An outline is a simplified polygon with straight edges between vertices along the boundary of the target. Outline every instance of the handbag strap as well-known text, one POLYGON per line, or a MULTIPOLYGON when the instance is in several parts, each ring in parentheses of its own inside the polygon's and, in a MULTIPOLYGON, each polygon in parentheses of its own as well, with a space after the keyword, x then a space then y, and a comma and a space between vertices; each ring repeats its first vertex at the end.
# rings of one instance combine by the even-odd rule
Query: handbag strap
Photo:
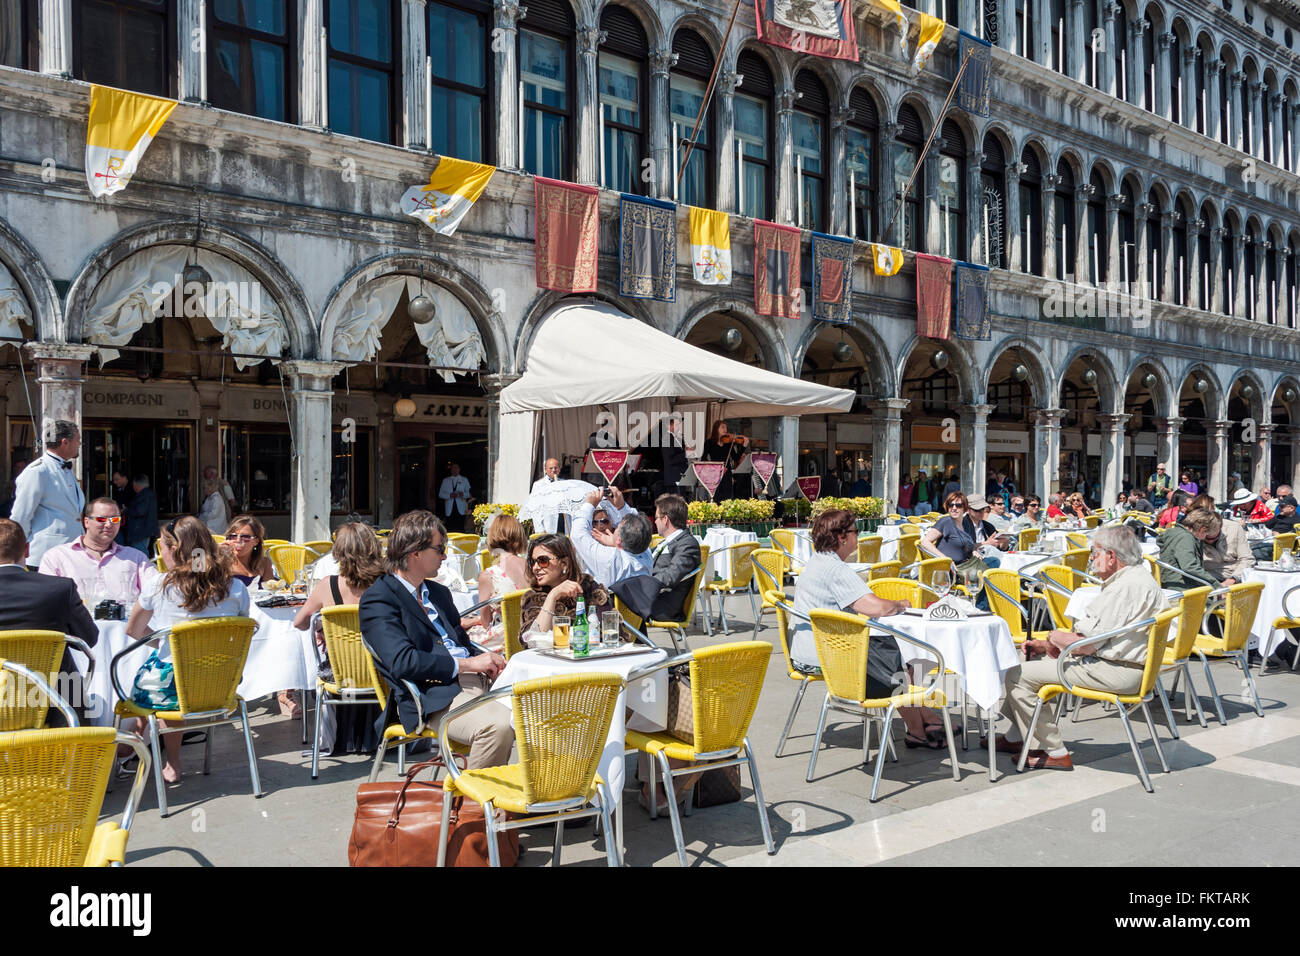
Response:
MULTIPOLYGON (((438 758, 416 764, 409 768, 404 775, 404 782, 396 795, 387 825, 390 831, 395 829, 399 824, 400 814, 407 788, 413 783, 416 775, 423 770, 427 769, 446 768, 446 763, 443 757, 438 758)), ((467 760, 463 755, 452 753, 452 759, 461 761, 460 765, 463 770, 467 767, 467 760)), ((462 798, 457 798, 453 810, 453 817, 458 816, 459 804, 462 798)))

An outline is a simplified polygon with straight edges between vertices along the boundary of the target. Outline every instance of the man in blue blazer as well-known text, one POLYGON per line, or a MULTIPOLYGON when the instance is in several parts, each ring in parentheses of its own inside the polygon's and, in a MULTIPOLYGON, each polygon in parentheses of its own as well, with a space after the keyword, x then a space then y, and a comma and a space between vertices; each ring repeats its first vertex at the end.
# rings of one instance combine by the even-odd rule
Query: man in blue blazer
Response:
POLYGON ((85 502, 85 496, 73 470, 73 460, 79 455, 81 440, 78 428, 72 421, 57 420, 49 424, 45 442, 46 452, 22 470, 16 481, 15 494, 10 517, 22 527, 30 550, 27 560, 34 571, 46 550, 69 542, 81 535, 81 515, 85 502))
MULTIPOLYGON (((447 588, 431 580, 437 574, 446 552, 446 531, 438 518, 428 511, 412 511, 397 518, 387 540, 387 557, 390 573, 376 581, 363 595, 358 610, 363 637, 375 654, 380 671, 390 684, 391 694, 384 723, 398 719, 409 733, 420 723, 416 702, 401 681, 410 679, 418 688, 425 726, 435 730, 446 710, 466 703, 489 689, 506 662, 496 653, 477 653, 460 623, 460 615, 447 588)), ((507 765, 515 738, 510 708, 489 704, 453 722, 448 729, 453 740, 470 745, 469 769, 507 765)))

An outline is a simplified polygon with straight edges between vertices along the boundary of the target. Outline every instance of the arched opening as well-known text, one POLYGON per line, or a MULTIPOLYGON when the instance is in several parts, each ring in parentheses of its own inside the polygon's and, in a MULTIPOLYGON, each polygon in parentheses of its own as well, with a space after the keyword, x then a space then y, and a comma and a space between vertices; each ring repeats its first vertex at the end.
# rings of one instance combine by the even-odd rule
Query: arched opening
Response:
POLYGON ((1028 348, 1014 346, 1002 352, 994 361, 989 372, 985 403, 991 406, 986 437, 987 471, 994 473, 1005 472, 1018 491, 1025 493, 1033 486, 1032 471, 1036 466, 1034 459, 1033 428, 1037 409, 1046 404, 1041 392, 1046 388, 1046 377, 1039 359, 1028 348))
POLYGON ((985 135, 983 150, 984 158, 981 165, 981 221, 980 225, 985 264, 998 268, 1008 269, 1006 241, 1006 156, 1000 137, 990 132, 985 135))
MULTIPOLYGON (((1151 364, 1142 364, 1130 375, 1126 385, 1123 412, 1129 416, 1125 424, 1126 433, 1122 475, 1124 479, 1123 488, 1140 482, 1155 472, 1157 463, 1165 457, 1160 454, 1160 420, 1168 416, 1166 395, 1167 385, 1161 372, 1151 364)), ((1102 501, 1102 506, 1114 506, 1115 501, 1102 501)))
MULTIPOLYGON (((916 494, 927 494, 918 504, 937 508, 945 483, 960 480, 961 440, 956 411, 968 397, 959 377, 964 371, 956 354, 947 343, 919 340, 905 363, 899 388, 900 397, 909 401, 904 419, 905 424, 901 438, 903 455, 900 459, 900 476, 909 475, 915 478, 923 472, 925 489, 916 481, 916 494)), ((889 498, 897 500, 897 489, 890 489, 889 498)))
POLYGON ((1056 252, 1056 279, 1074 281, 1075 272, 1077 232, 1075 214, 1076 181, 1072 165, 1063 157, 1057 164, 1057 184, 1053 194, 1055 229, 1055 234, 1052 239, 1056 252))
POLYGON ((875 212, 877 171, 878 117, 875 100, 867 89, 860 86, 849 96, 852 115, 846 130, 846 161, 850 190, 850 235, 855 238, 875 240, 876 219, 875 212))
POLYGON ((574 109, 576 97, 573 12, 568 0, 537 0, 518 30, 518 58, 523 99, 523 168, 531 174, 572 181, 576 152, 574 109))
POLYGON ((1099 356, 1087 352, 1073 359, 1066 370, 1061 382, 1060 407, 1066 412, 1061 421, 1060 458, 1058 467, 1060 491, 1067 492, 1081 492, 1092 506, 1099 504, 1102 484, 1102 429, 1098 417, 1110 410, 1113 379, 1099 356))
POLYGON ((937 204, 939 208, 941 228, 940 249, 943 255, 950 258, 965 259, 969 256, 966 238, 966 207, 967 151, 966 140, 959 124, 954 119, 946 119, 942 127, 939 166, 939 180, 936 190, 937 204))
POLYGON ((796 222, 799 227, 824 232, 828 218, 828 169, 827 165, 830 103, 825 85, 811 70, 802 70, 795 76, 795 89, 800 95, 792 119, 793 150, 795 165, 797 205, 796 222))
MULTIPOLYGON (((1218 390, 1212 377, 1203 369, 1194 369, 1182 380, 1178 395, 1178 417, 1182 419, 1178 451, 1178 470, 1184 470, 1209 478, 1211 459, 1210 437, 1213 433, 1213 424, 1217 418, 1218 390)), ((1179 478, 1178 474, 1171 474, 1175 488, 1179 478)))
POLYGON ((1100 170, 1094 167, 1089 180, 1091 192, 1088 198, 1088 265, 1090 282, 1100 284, 1108 281, 1109 260, 1107 231, 1106 203, 1108 192, 1106 180, 1100 170))
POLYGON ((1021 162, 1023 170, 1020 175, 1020 214, 1023 220, 1022 249, 1020 268, 1024 272, 1043 276, 1043 249, 1044 245, 1042 195, 1042 168, 1037 151, 1027 144, 1022 153, 1021 162))
POLYGON ((598 54, 598 82, 600 102, 601 152, 602 157, 601 186, 623 192, 644 194, 649 184, 641 180, 641 160, 646 153, 648 102, 645 62, 648 55, 646 35, 639 19, 625 7, 610 3, 601 13, 600 27, 607 37, 598 54))
POLYGON ((898 119, 899 130, 894 162, 894 203, 903 202, 903 208, 898 212, 892 234, 892 241, 906 249, 921 250, 925 233, 924 203, 920 199, 927 194, 924 166, 918 164, 925 141, 925 133, 919 113, 911 104, 904 104, 899 108, 898 119), (904 201, 904 192, 914 169, 916 174, 904 201))
POLYGON ((1272 437, 1270 452, 1270 489, 1275 490, 1278 484, 1292 484, 1298 462, 1292 457, 1293 439, 1297 425, 1297 415, 1300 411, 1300 385, 1295 378, 1289 377, 1278 384, 1272 397, 1271 420, 1275 427, 1272 437))
MULTIPOLYGON (((715 57, 707 42, 692 29, 679 29, 673 37, 672 51, 678 58, 670 73, 670 138, 674 145, 671 159, 673 196, 679 203, 713 209, 716 185, 714 144, 716 140, 714 100, 711 96, 688 157, 686 154, 714 65, 715 57), (687 160, 683 169, 682 156, 687 160)), ((740 125, 741 109, 737 106, 737 132, 743 139, 747 128, 740 125)), ((751 79, 746 73, 745 83, 751 79)))
POLYGON ((1223 312, 1228 315, 1239 315, 1237 306, 1237 286, 1240 280, 1236 256, 1241 239, 1238 229, 1238 221, 1234 212, 1225 213, 1220 255, 1223 298, 1223 312))
MULTIPOLYGON (((854 327, 823 325, 817 332, 804 354, 800 369, 800 379, 853 391, 856 397, 849 412, 830 415, 801 417, 799 439, 800 475, 836 475, 843 493, 860 480, 869 485, 872 481, 872 438, 870 401, 880 391, 880 383, 873 380, 869 356, 878 353, 879 345, 854 327)), ((872 485, 871 493, 883 496, 883 492, 872 485)), ((881 454, 894 454, 894 449, 885 449, 881 454)))
POLYGON ((770 105, 775 95, 775 86, 771 71, 762 57, 753 51, 745 49, 737 58, 737 71, 744 76, 743 84, 733 99, 736 130, 740 145, 737 207, 742 215, 753 218, 771 220, 775 194, 775 177, 773 163, 773 117, 770 105))
POLYGON ((1164 293, 1164 280, 1165 254, 1163 250, 1163 232, 1164 198, 1161 191, 1154 187, 1148 192, 1146 206, 1146 233, 1148 281, 1148 288, 1143 290, 1142 294, 1154 300, 1162 300, 1164 293))
POLYGON ((1228 390, 1227 417, 1230 422, 1228 445, 1229 456, 1228 463, 1229 478, 1236 474, 1248 486, 1254 486, 1257 465, 1262 449, 1259 427, 1263 420, 1265 396, 1257 379, 1252 374, 1240 374, 1228 390))

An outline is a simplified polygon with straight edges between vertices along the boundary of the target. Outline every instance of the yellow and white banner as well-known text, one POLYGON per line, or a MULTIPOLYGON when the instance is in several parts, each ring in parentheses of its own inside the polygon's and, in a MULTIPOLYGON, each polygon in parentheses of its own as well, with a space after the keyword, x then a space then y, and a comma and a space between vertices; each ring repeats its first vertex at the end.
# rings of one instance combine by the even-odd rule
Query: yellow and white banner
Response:
POLYGON ((889 247, 884 244, 871 244, 874 263, 874 270, 876 275, 885 276, 892 276, 900 272, 904 259, 902 248, 897 247, 889 247))
POLYGON ((911 66, 911 70, 914 75, 924 69, 943 35, 945 27, 945 22, 922 11, 919 22, 919 35, 913 60, 911 66))
POLYGON ((401 198, 401 208, 404 213, 422 221, 437 233, 450 236, 488 185, 496 167, 443 156, 430 176, 428 184, 412 186, 401 198))
POLYGON ((177 105, 175 101, 99 86, 92 86, 87 133, 85 162, 87 181, 91 194, 97 198, 118 192, 128 185, 152 139, 177 105))
POLYGON ((732 271, 728 214, 722 212, 689 206, 689 231, 694 279, 704 285, 725 285, 731 283, 732 271))
POLYGON ((909 29, 909 21, 901 6, 899 0, 871 0, 878 6, 894 14, 895 20, 899 30, 899 48, 904 57, 906 56, 906 46, 909 29))

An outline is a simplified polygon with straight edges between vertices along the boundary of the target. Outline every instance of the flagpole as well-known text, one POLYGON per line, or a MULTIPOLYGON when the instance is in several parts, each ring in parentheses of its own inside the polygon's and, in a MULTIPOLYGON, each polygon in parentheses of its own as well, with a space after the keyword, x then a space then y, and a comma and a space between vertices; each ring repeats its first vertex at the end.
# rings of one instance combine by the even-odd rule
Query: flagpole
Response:
POLYGON ((735 0, 730 20, 719 47, 719 55, 715 62, 704 96, 693 127, 690 139, 686 146, 677 171, 677 179, 681 178, 696 141, 703 116, 708 107, 715 87, 718 71, 722 61, 721 51, 725 50, 728 40, 736 19, 740 4, 740 0, 735 0))

